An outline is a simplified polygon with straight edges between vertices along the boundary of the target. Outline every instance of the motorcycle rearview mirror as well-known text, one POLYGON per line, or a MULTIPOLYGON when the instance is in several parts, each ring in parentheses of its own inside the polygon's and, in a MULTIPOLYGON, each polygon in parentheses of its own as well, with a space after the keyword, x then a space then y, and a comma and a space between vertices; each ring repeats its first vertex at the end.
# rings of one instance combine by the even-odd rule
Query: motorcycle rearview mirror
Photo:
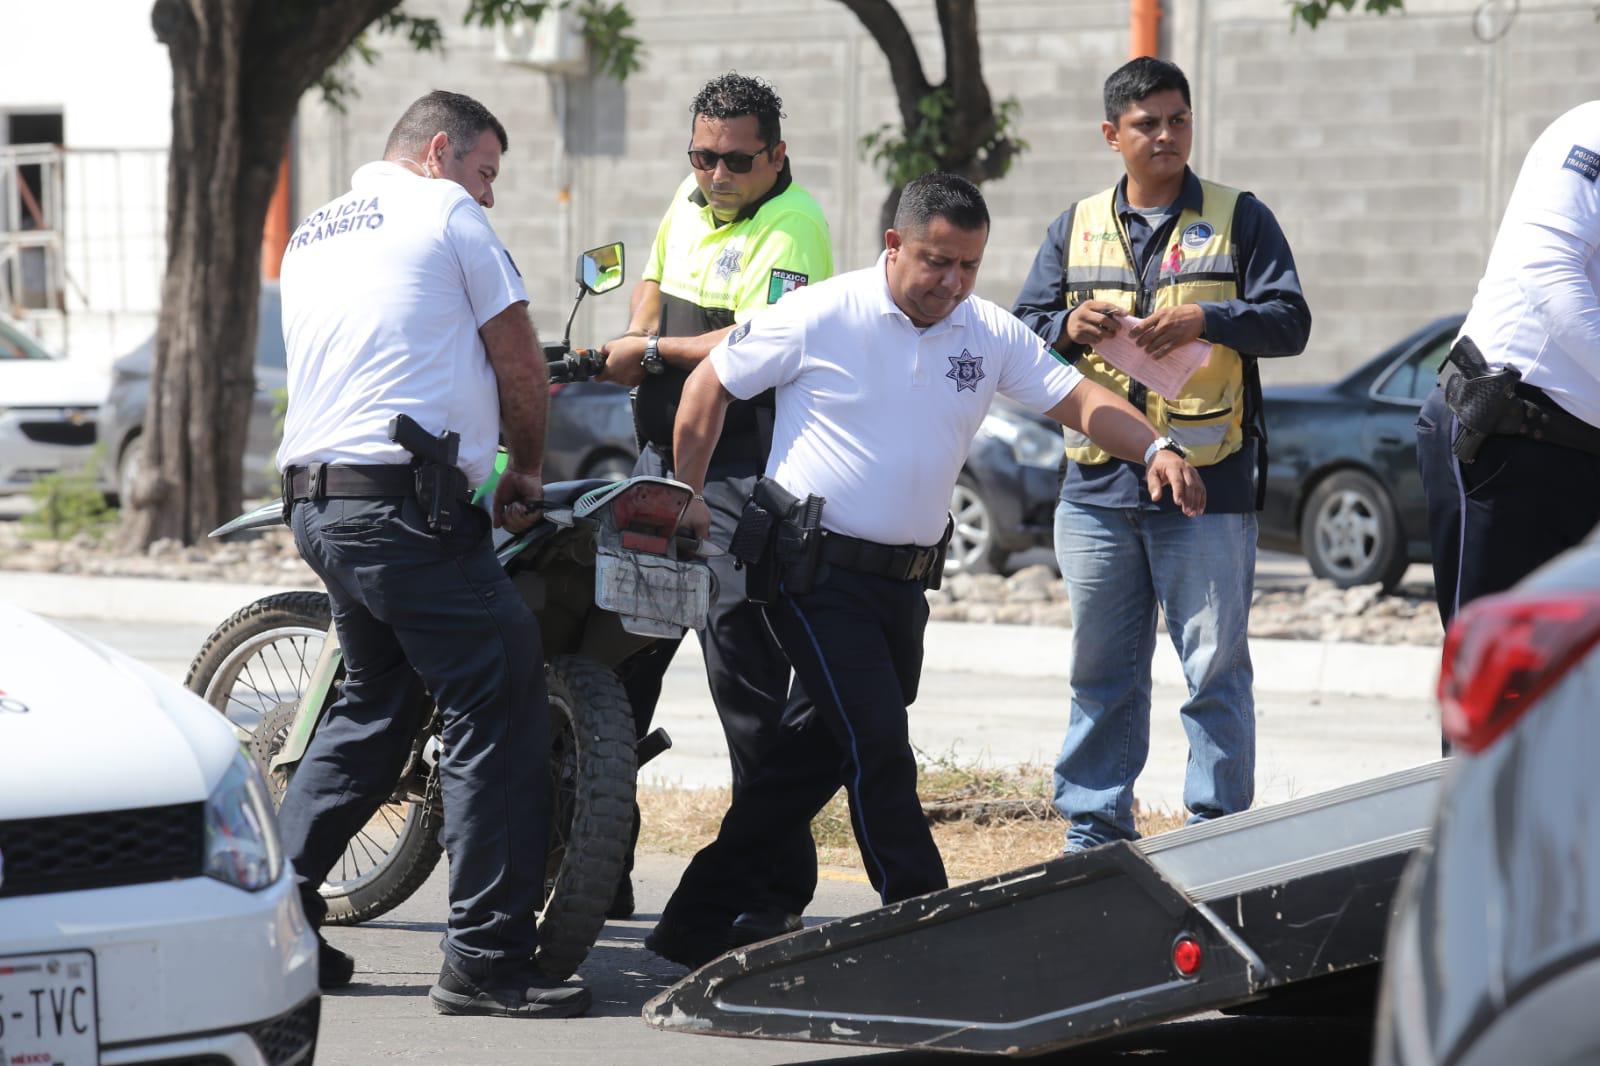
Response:
POLYGON ((579 257, 577 273, 578 284, 587 292, 598 295, 614 290, 623 284, 625 273, 624 245, 620 241, 586 250, 579 257))
POLYGON ((570 333, 572 324, 585 295, 591 293, 598 295, 614 290, 623 284, 625 273, 624 245, 621 241, 586 250, 579 256, 576 275, 579 291, 564 331, 563 348, 570 351, 570 333))

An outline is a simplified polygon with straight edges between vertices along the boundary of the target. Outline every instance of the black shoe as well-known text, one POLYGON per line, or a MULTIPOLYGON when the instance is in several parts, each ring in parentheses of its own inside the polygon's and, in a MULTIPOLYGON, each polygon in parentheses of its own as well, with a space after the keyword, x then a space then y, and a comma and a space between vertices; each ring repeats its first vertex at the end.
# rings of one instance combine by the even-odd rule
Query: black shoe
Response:
POLYGON ((675 924, 662 921, 645 937, 644 944, 646 948, 662 958, 693 970, 698 968, 735 946, 729 927, 710 927, 675 924))
POLYGON ((803 928, 802 916, 775 909, 744 912, 737 916, 731 927, 732 942, 734 946, 742 946, 793 933, 803 928))
POLYGON ((354 961, 352 956, 333 947, 319 933, 317 936, 319 948, 319 985, 322 992, 346 987, 351 983, 354 971, 354 961))
POLYGON ((613 920, 626 920, 632 918, 635 912, 635 899, 630 876, 625 874, 618 885, 612 902, 606 912, 606 918, 613 920))
POLYGON ((430 989, 429 997, 438 1013, 449 1015, 462 1015, 543 1018, 568 1018, 583 1015, 591 1005, 591 992, 584 986, 567 984, 539 975, 533 975, 501 985, 481 987, 461 976, 447 962, 442 966, 438 982, 430 989))

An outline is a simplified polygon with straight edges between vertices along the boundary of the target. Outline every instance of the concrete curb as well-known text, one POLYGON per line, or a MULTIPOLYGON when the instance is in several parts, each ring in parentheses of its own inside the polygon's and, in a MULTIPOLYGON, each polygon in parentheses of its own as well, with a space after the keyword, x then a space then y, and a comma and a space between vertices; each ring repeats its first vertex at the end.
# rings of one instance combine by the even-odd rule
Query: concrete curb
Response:
MULTIPOLYGON (((0 571, 0 599, 34 612, 55 617, 212 627, 253 600, 289 588, 255 585, 0 571)), ((1272 692, 1305 692, 1431 701, 1438 670, 1439 649, 1406 645, 1386 646, 1354 643, 1255 639, 1250 644, 1257 690, 1272 692)), ((1053 627, 932 622, 927 629, 925 668, 943 671, 1011 674, 1016 676, 1069 678, 1071 663, 1070 629, 1053 627)), ((1182 687, 1185 683, 1178 658, 1169 641, 1159 639, 1152 669, 1154 684, 1182 687)))

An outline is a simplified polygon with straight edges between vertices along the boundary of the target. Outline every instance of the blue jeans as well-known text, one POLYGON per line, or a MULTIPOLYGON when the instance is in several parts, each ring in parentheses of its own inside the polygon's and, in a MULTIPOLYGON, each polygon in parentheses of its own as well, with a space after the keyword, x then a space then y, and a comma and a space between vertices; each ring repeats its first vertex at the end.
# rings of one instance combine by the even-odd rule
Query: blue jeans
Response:
POLYGON ((1133 787, 1148 755, 1151 676, 1159 604, 1183 666, 1190 695, 1180 710, 1190 746, 1183 799, 1195 822, 1247 809, 1253 798, 1255 745, 1252 667, 1247 646, 1247 624, 1253 584, 1257 531, 1255 514, 1208 514, 1191 519, 1177 513, 1089 506, 1061 500, 1056 511, 1055 544, 1073 615, 1070 724, 1054 771, 1055 806, 1069 822, 1067 847, 1075 849, 1137 836, 1132 811, 1133 787))

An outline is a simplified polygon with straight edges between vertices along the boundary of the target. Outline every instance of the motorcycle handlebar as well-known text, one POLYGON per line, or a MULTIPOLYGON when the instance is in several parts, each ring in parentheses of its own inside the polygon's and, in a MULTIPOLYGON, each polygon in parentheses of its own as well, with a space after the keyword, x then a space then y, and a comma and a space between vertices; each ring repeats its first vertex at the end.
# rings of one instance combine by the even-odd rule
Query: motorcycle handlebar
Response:
POLYGON ((549 380, 552 384, 563 384, 591 380, 603 372, 605 365, 605 355, 597 349, 575 349, 562 355, 564 349, 559 346, 547 346, 546 352, 549 380), (552 351, 558 356, 552 358, 552 351))

